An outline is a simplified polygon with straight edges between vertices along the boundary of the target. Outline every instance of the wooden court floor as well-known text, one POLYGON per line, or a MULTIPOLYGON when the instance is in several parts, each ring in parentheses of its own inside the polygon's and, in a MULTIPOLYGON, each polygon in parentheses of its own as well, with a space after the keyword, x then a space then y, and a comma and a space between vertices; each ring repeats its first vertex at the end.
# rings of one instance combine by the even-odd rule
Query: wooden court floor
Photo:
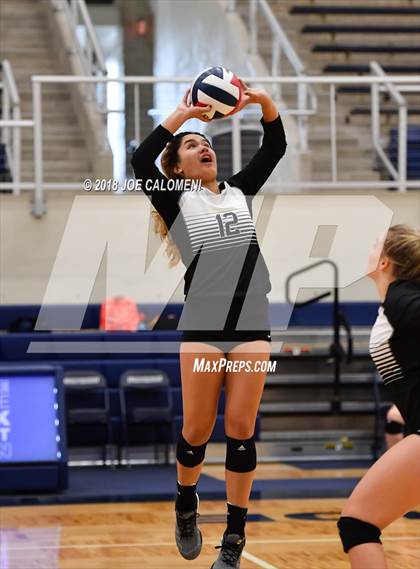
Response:
MULTIPOLYGON (((203 552, 197 560, 187 562, 178 555, 173 538, 174 507, 172 502, 95 504, 48 506, 33 506, 0 508, 0 569, 168 569, 195 568, 209 569, 217 554, 214 546, 218 544, 224 528, 225 503, 220 501, 200 501, 201 524, 204 540, 203 552)), ((265 521, 250 521, 247 526, 247 544, 240 569, 343 569, 349 567, 347 557, 342 552, 336 529, 336 524, 344 499, 272 499, 252 501, 249 513, 262 515, 265 521)), ((420 517, 411 519, 404 518, 394 523, 383 532, 383 543, 389 559, 389 569, 420 569, 420 517)), ((301 471, 291 466, 266 466, 260 469, 259 476, 294 476, 301 476, 301 471)), ((214 476, 222 475, 221 467, 211 467, 206 471, 214 476)), ((305 477, 318 477, 326 471, 305 471, 305 477)), ((344 474, 357 476, 358 472, 346 470, 344 474)), ((341 476, 343 472, 337 471, 336 475, 341 476)))

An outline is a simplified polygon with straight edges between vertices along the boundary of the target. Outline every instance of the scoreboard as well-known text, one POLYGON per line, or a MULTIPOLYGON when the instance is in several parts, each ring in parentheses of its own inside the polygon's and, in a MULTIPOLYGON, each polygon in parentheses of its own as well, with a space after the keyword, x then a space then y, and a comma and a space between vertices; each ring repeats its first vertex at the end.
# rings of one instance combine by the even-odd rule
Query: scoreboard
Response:
POLYGON ((26 366, 0 366, 0 493, 23 491, 62 490, 67 486, 67 461, 63 385, 61 368, 53 366, 26 366))

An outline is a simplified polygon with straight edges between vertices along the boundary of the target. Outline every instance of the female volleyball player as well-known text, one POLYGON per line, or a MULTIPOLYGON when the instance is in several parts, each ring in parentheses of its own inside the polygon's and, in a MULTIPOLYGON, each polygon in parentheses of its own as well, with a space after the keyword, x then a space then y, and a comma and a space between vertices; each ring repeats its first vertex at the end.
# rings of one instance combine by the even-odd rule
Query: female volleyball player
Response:
POLYGON ((226 484, 228 517, 226 529, 214 569, 239 568, 241 555, 245 544, 245 524, 250 493, 256 466, 256 450, 254 436, 256 417, 267 373, 260 370, 270 358, 270 329, 267 294, 271 288, 268 271, 260 252, 252 217, 252 200, 285 152, 286 144, 284 129, 275 104, 264 90, 247 88, 243 83, 243 97, 238 110, 251 103, 260 104, 263 116, 261 121, 264 132, 262 145, 246 167, 223 183, 217 183, 217 159, 209 141, 202 134, 191 132, 174 133, 189 119, 198 118, 206 122, 204 115, 212 107, 193 107, 188 102, 188 91, 178 108, 142 142, 131 161, 137 178, 159 180, 163 190, 169 179, 202 181, 201 189, 193 191, 146 191, 156 211, 154 215, 156 231, 168 242, 167 253, 172 265, 181 259, 186 268, 184 289, 185 303, 179 327, 183 332, 180 354, 183 406, 183 428, 177 446, 176 542, 180 553, 185 559, 195 559, 201 551, 202 537, 197 525, 198 498, 196 490, 204 459, 206 446, 215 425, 221 388, 225 386, 226 484), (162 165, 166 177, 155 167, 155 161, 163 150, 162 165), (248 369, 241 369, 243 362, 249 363, 248 369), (225 369, 226 359, 233 369, 225 369), (200 360, 204 367, 196 367, 200 360))
POLYGON ((369 470, 356 487, 344 507, 338 526, 344 549, 349 555, 352 569, 386 569, 387 565, 380 539, 381 531, 392 522, 420 503, 420 301, 420 231, 400 224, 390 228, 385 237, 379 240, 371 256, 370 276, 375 282, 381 302, 378 317, 372 330, 370 344, 371 356, 383 379, 387 395, 397 406, 406 424, 407 436, 387 451, 369 470))

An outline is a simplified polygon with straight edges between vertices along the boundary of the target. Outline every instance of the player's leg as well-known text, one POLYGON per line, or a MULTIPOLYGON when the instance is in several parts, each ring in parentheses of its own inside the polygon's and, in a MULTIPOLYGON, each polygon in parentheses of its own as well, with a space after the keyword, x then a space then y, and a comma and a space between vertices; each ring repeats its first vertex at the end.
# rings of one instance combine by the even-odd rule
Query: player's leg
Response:
POLYGON ((380 533, 389 524, 420 503, 420 435, 410 435, 388 450, 369 470, 356 487, 344 506, 343 512, 338 524, 344 549, 348 551, 352 569, 386 569, 387 565, 383 548, 380 542, 380 533))
POLYGON ((179 482, 186 485, 195 484, 198 480, 204 458, 204 450, 213 430, 217 414, 217 409, 221 388, 223 384, 225 369, 222 365, 218 371, 212 371, 215 364, 218 365, 219 361, 225 358, 225 354, 215 346, 195 342, 181 343, 180 354, 180 363, 182 390, 183 412, 183 419, 182 438, 185 442, 178 451, 177 469, 179 482), (210 365, 200 366, 201 360, 210 365))
POLYGON ((177 522, 175 535, 178 548, 182 556, 187 559, 194 559, 200 554, 202 541, 201 534, 196 524, 198 505, 198 496, 196 492, 196 487, 201 471, 204 459, 206 446, 213 430, 217 414, 217 408, 221 389, 224 377, 224 366, 218 371, 213 371, 213 364, 218 366, 220 359, 225 357, 224 353, 216 347, 196 342, 186 342, 181 344, 180 351, 180 362, 183 408, 183 428, 177 444, 177 497, 175 506, 177 522))
POLYGON ((257 365, 266 364, 270 357, 270 342, 259 340, 251 342, 243 343, 230 350, 226 358, 232 362, 248 362, 252 370, 232 371, 226 371, 225 382, 225 431, 227 440, 226 459, 226 489, 228 505, 227 527, 223 537, 222 548, 218 559, 214 565, 215 569, 231 566, 225 564, 224 556, 235 556, 239 559, 245 544, 245 525, 250 493, 255 474, 256 462, 256 453, 254 435, 256 418, 265 382, 267 371, 254 371, 257 365))

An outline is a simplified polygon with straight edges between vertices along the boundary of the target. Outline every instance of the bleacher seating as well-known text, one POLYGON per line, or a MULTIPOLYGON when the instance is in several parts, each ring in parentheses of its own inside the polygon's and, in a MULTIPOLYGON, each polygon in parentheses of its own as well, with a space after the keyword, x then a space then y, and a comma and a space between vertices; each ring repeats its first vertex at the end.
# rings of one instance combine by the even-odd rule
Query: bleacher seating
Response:
MULTIPOLYGON (((340 74, 371 74, 369 60, 376 60, 385 72, 392 75, 401 75, 420 74, 419 56, 420 52, 420 8, 418 3, 402 3, 390 5, 386 2, 376 2, 372 4, 344 2, 321 4, 317 2, 297 3, 289 7, 288 12, 299 24, 299 29, 306 42, 311 56, 321 72, 335 75, 340 74)), ((345 124, 352 123, 366 128, 370 125, 371 105, 371 90, 369 86, 338 85, 337 92, 344 110, 345 124)), ((420 154, 416 145, 412 138, 420 121, 420 103, 419 92, 405 92, 401 92, 407 103, 407 110, 411 124, 409 131, 407 166, 409 179, 418 179, 420 171, 420 154)), ((381 92, 381 126, 391 132, 388 153, 391 160, 396 165, 398 152, 395 130, 398 118, 398 109, 387 92, 381 92)), ((380 165, 379 170, 385 179, 389 178, 389 172, 380 165)))
MULTIPOLYGON (((420 179, 420 126, 413 125, 408 127, 407 144, 407 179, 420 179)), ((390 140, 388 148, 388 154, 393 165, 397 167, 398 161, 398 130, 394 128, 390 130, 390 140)))
POLYGON ((302 34, 328 34, 332 35, 343 34, 373 34, 382 35, 386 34, 409 35, 413 35, 420 34, 420 26, 416 25, 366 25, 360 24, 344 25, 327 24, 323 25, 307 25, 302 28, 302 34))
MULTIPOLYGON (((353 73, 351 74, 360 73, 370 73, 370 66, 367 64, 328 64, 324 66, 323 71, 327 73, 335 74, 340 73, 353 73)), ((383 65, 382 67, 385 72, 391 74, 416 74, 420 73, 420 65, 405 65, 401 64, 399 65, 383 65)))
POLYGON ((396 15, 405 15, 409 16, 414 15, 420 15, 420 8, 416 7, 398 6, 366 6, 348 5, 350 6, 332 5, 297 5, 292 7, 290 11, 291 14, 324 15, 396 15))
MULTIPOLYGON (((350 115, 371 115, 371 110, 370 106, 356 106, 350 110, 350 115)), ((381 114, 386 116, 393 115, 398 115, 398 108, 394 107, 386 106, 381 107, 381 114)), ((408 115, 420 115, 420 107, 411 107, 407 109, 408 115)))
POLYGON ((317 53, 344 53, 350 56, 352 53, 373 54, 413 54, 420 53, 420 44, 407 45, 393 44, 383 44, 385 45, 377 44, 317 44, 312 47, 312 52, 317 53))

